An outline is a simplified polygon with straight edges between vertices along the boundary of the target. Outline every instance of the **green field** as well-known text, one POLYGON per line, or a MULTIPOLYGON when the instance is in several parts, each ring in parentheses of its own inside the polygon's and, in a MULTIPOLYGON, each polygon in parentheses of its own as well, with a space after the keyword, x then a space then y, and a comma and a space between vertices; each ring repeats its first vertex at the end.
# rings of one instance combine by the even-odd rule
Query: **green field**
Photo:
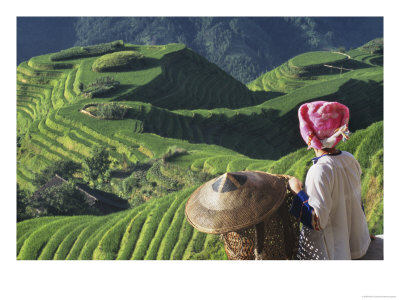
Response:
POLYGON ((36 188, 32 182, 39 172, 56 161, 68 159, 81 163, 89 156, 91 148, 102 146, 109 150, 113 171, 128 173, 122 178, 111 176, 107 191, 126 198, 133 208, 118 213, 102 216, 47 217, 20 222, 17 226, 17 259, 227 259, 217 236, 207 236, 193 229, 186 221, 183 214, 184 204, 191 192, 201 183, 227 171, 255 170, 294 175, 304 180, 313 153, 307 151, 298 131, 297 109, 302 103, 315 100, 339 101, 347 105, 351 110, 350 130, 354 133, 349 141, 339 147, 354 154, 363 168, 363 199, 371 232, 383 234, 383 79, 382 54, 364 52, 361 48, 349 51, 350 58, 338 53, 306 53, 292 59, 245 86, 182 44, 151 46, 125 44, 114 51, 106 45, 89 51, 73 50, 67 53, 41 55, 20 64, 17 69, 17 133, 19 140, 17 159, 17 182, 22 189, 32 193, 36 188), (114 57, 130 51, 139 52, 145 62, 138 68, 125 65, 106 72, 93 72, 93 65, 101 57, 114 57), (122 120, 107 120, 94 118, 80 111, 87 106, 108 102, 119 103, 128 109, 122 120), (104 76, 109 76, 120 83, 118 88, 105 95, 87 99, 81 91, 80 85, 87 86, 104 76), (162 157, 172 148, 184 149, 185 153, 164 161, 162 157), (352 69, 346 72, 327 68, 323 64, 352 69), (138 197, 147 201, 140 205, 133 205, 138 197))
POLYGON ((325 64, 332 63, 346 59, 346 58, 347 57, 342 54, 329 52, 327 51, 319 51, 315 52, 310 52, 299 55, 292 59, 291 62, 293 65, 299 68, 325 64))

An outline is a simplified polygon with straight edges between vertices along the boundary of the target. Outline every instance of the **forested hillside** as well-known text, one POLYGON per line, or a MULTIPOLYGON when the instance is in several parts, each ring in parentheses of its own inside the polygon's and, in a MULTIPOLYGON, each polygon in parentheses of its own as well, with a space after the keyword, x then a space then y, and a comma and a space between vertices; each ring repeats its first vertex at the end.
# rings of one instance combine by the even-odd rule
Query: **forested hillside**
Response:
POLYGON ((43 18, 21 17, 17 19, 18 39, 18 53, 17 60, 18 64, 34 56, 60 50, 74 45, 85 46, 121 39, 131 44, 152 45, 174 43, 184 43, 190 48, 218 66, 243 83, 248 83, 264 72, 269 71, 295 56, 308 51, 327 50, 343 48, 349 50, 383 35, 383 18, 373 17, 219 17, 117 17, 43 18))

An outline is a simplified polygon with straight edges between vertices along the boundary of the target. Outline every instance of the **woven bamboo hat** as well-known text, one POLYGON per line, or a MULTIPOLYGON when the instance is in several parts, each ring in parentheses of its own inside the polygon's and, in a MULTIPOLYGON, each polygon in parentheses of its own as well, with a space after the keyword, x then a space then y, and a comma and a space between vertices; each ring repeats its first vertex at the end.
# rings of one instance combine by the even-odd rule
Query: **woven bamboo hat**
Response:
POLYGON ((286 177, 281 175, 276 175, 258 171, 244 171, 238 172, 226 173, 205 183, 196 190, 190 197, 186 204, 185 213, 188 220, 191 225, 202 232, 214 234, 219 234, 237 230, 257 224, 265 220, 278 209, 283 202, 286 194, 286 177))

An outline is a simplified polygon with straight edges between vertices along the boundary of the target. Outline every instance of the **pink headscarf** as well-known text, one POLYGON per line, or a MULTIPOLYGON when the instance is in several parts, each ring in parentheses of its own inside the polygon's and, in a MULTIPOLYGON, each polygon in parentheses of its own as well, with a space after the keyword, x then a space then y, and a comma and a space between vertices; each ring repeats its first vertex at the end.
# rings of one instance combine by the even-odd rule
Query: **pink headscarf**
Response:
POLYGON ((324 148, 332 148, 343 138, 344 141, 349 138, 348 124, 349 120, 349 109, 344 105, 337 102, 315 101, 316 102, 306 103, 300 106, 298 113, 300 129, 300 132, 303 139, 308 145, 308 149, 313 148, 321 149, 324 148))

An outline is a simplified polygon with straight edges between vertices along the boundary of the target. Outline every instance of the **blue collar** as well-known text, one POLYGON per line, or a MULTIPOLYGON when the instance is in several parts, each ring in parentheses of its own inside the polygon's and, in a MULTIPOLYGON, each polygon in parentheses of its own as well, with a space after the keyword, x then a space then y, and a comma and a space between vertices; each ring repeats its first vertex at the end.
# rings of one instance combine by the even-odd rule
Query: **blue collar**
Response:
POLYGON ((325 156, 335 156, 340 154, 342 153, 339 149, 339 152, 330 154, 329 153, 321 155, 321 156, 313 158, 310 160, 314 163, 312 164, 316 164, 320 158, 324 157, 325 156))

